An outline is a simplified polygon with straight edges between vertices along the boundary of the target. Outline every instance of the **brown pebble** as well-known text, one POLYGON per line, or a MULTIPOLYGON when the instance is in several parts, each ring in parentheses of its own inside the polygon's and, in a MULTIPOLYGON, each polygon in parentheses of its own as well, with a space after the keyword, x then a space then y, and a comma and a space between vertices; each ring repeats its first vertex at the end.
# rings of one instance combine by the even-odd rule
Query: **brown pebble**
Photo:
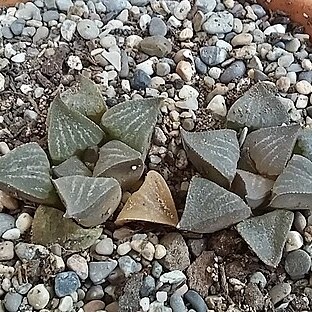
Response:
POLYGON ((117 312, 119 311, 119 307, 117 302, 112 302, 114 303, 109 303, 111 304, 107 305, 105 310, 107 311, 105 312, 117 312))
POLYGON ((99 300, 92 300, 83 306, 83 308, 84 312, 95 312, 99 310, 103 310, 105 307, 105 303, 103 301, 99 300))

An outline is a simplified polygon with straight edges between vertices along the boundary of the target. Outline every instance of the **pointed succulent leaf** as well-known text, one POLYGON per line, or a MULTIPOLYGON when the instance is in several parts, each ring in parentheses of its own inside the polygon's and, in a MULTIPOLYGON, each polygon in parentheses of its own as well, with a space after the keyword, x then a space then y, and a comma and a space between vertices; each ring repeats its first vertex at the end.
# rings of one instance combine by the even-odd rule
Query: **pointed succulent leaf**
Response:
POLYGON ((149 98, 147 99, 126 101, 111 108, 106 112, 104 114, 102 118, 102 126, 104 130, 109 136, 112 139, 120 140, 134 149, 140 152, 145 158, 148 148, 149 150, 152 135, 160 112, 161 98, 149 98))
POLYGON ((36 143, 29 143, 17 147, 4 156, 0 157, 0 189, 13 195, 16 197, 38 203, 54 203, 57 197, 52 183, 50 177, 50 165, 47 156, 41 147, 36 143))
POLYGON ((123 189, 127 189, 139 180, 144 170, 144 165, 143 161, 139 152, 133 149, 121 141, 114 140, 107 143, 101 147, 99 155, 99 159, 97 162, 93 172, 93 176, 98 177, 113 177, 119 182, 123 189))
POLYGON ((242 128, 246 126, 252 129, 257 129, 267 127, 278 126, 289 122, 289 118, 286 106, 279 100, 276 94, 276 87, 270 83, 263 82, 259 82, 253 86, 241 97, 233 104, 229 110, 227 117, 227 122, 229 127, 237 129, 238 128, 242 128))
POLYGON ((68 159, 59 165, 52 168, 54 173, 57 178, 68 176, 78 175, 85 176, 92 176, 92 173, 82 161, 76 156, 73 156, 68 159))
POLYGON ((48 115, 48 145, 51 158, 55 163, 59 163, 66 160, 66 159, 80 151, 84 151, 87 147, 97 145, 102 141, 104 134, 102 130, 94 123, 89 119, 78 112, 71 110, 64 104, 59 95, 57 95, 51 104, 48 115))
POLYGON ((299 133, 300 125, 291 125, 289 126, 283 126, 263 128, 252 132, 248 135, 243 146, 243 148, 249 155, 259 173, 268 176, 277 176, 282 172, 293 151, 299 133))
POLYGON ((294 216, 293 212, 282 210, 276 210, 266 214, 248 219, 243 221, 236 226, 239 233, 249 246, 264 263, 275 268, 278 265, 281 259, 283 250, 287 237, 287 235, 292 225, 294 216))
POLYGON ((144 182, 138 191, 134 192, 126 202, 115 223, 118 225, 131 221, 140 221, 156 223, 172 226, 176 226, 178 219, 176 208, 169 188, 165 180, 157 171, 150 170, 147 175, 144 182))
POLYGON ((275 208, 296 209, 312 209, 312 162, 306 158, 300 155, 294 155, 288 163, 286 167, 282 173, 277 179, 273 187, 273 198, 270 206, 275 208))
POLYGON ((298 153, 312 161, 312 129, 310 128, 303 128, 298 137, 297 146, 297 147, 299 150, 299 152, 298 153))
POLYGON ((80 74, 78 84, 75 88, 68 89, 61 94, 61 98, 64 103, 72 110, 77 111, 93 120, 98 123, 100 120, 103 114, 107 109, 107 107, 105 103, 101 93, 97 86, 93 81, 86 77, 80 74))
POLYGON ((102 233, 102 229, 98 228, 89 229, 85 229, 78 225, 72 220, 67 219, 63 217, 63 212, 55 208, 44 206, 39 206, 36 210, 32 226, 32 243, 47 246, 54 244, 59 244, 64 248, 72 252, 78 252, 86 249, 93 245, 102 233))
POLYGON ((232 190, 237 194, 246 200, 247 204, 252 208, 256 208, 263 204, 270 194, 272 188, 274 183, 274 181, 253 173, 242 170, 237 170, 237 174, 232 185, 232 190))
POLYGON ((178 225, 178 229, 201 233, 212 233, 226 228, 247 218, 251 215, 251 210, 240 197, 233 193, 206 179, 197 177, 192 177, 187 195, 185 207, 182 217, 178 225))
POLYGON ((240 155, 239 146, 235 131, 226 129, 222 130, 217 130, 198 132, 187 132, 181 129, 181 133, 183 144, 189 158, 198 171, 204 176, 217 183, 225 187, 229 186, 235 177, 237 164, 240 155))
POLYGON ((120 203, 121 197, 121 189, 119 183, 114 178, 99 178, 79 176, 72 176, 68 177, 63 177, 53 181, 60 196, 66 208, 66 212, 65 217, 73 218, 77 220, 77 222, 84 226, 89 227, 98 225, 106 221, 114 212, 120 203))

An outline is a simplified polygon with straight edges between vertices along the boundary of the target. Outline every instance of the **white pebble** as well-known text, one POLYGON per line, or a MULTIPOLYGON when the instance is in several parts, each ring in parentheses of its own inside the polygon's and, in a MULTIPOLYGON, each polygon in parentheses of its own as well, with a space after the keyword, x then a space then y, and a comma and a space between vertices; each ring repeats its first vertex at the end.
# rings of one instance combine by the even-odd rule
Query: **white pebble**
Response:
POLYGON ((168 297, 168 296, 167 292, 163 291, 159 291, 156 293, 156 297, 157 301, 161 302, 162 303, 166 302, 168 297))
POLYGON ((295 231, 289 231, 286 242, 285 246, 285 250, 288 252, 292 251, 297 250, 302 247, 303 243, 303 238, 299 232, 295 231))
POLYGON ((227 112, 227 110, 225 102, 225 98, 221 95, 217 95, 213 97, 207 106, 207 109, 211 111, 211 112, 220 116, 226 116, 227 112))
POLYGON ((191 9, 191 5, 189 1, 187 0, 183 0, 177 4, 174 9, 174 16, 179 20, 184 20, 186 19, 188 14, 191 9))
POLYGON ((71 296, 66 296, 62 298, 61 297, 60 303, 58 307, 58 310, 61 312, 68 312, 72 310, 73 308, 73 300, 71 296))
POLYGON ((132 247, 131 248, 131 243, 129 242, 125 242, 121 244, 117 247, 117 254, 121 256, 125 255, 131 251, 132 247))
POLYGON ((199 92, 193 87, 188 85, 185 85, 180 89, 179 94, 179 98, 184 100, 186 99, 193 98, 197 98, 199 96, 199 92))
POLYGON ((156 245, 155 246, 155 256, 154 254, 155 259, 159 260, 160 259, 164 258, 165 257, 167 252, 165 246, 161 245, 162 244, 158 244, 156 245))
POLYGON ((301 65, 303 69, 308 71, 312 70, 312 62, 308 59, 304 59, 303 61, 302 59, 301 65))
POLYGON ((13 228, 8 230, 3 233, 2 238, 8 240, 14 240, 12 241, 19 239, 20 237, 21 232, 20 231, 18 228, 13 228))
POLYGON ((214 79, 219 79, 220 76, 222 72, 222 69, 218 67, 213 67, 211 68, 210 68, 208 73, 210 77, 212 77, 214 79))
POLYGON ((27 295, 28 302, 31 306, 37 310, 38 310, 42 309, 46 307, 49 301, 50 297, 50 295, 48 291, 44 285, 42 284, 38 284, 29 291, 27 295))
POLYGON ((150 299, 147 297, 143 297, 140 301, 140 305, 142 309, 143 312, 145 312, 149 311, 150 305, 150 299))
POLYGON ((308 81, 304 80, 300 80, 302 81, 298 81, 295 86, 298 93, 306 95, 310 94, 312 92, 312 88, 311 84, 308 81))
POLYGON ((21 234, 25 233, 31 227, 33 220, 32 216, 25 212, 20 214, 16 221, 16 227, 20 230, 21 234))
POLYGON ((297 99, 296 104, 296 108, 299 109, 303 109, 307 107, 309 99, 308 96, 300 94, 297 99))
POLYGON ((285 34, 285 27, 281 24, 276 24, 268 27, 264 30, 264 34, 268 36, 269 35, 273 33, 278 33, 285 34))
POLYGON ((78 70, 82 70, 83 66, 82 67, 82 63, 79 57, 74 55, 70 55, 72 56, 69 56, 67 63, 70 68, 73 69, 78 70))

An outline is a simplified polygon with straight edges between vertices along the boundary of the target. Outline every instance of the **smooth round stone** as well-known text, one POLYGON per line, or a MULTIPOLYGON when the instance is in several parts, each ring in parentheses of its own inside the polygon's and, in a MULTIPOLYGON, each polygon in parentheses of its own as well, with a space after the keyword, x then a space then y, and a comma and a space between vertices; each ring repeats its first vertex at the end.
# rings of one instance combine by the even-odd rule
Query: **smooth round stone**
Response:
POLYGON ((78 275, 80 279, 84 280, 87 279, 89 273, 88 264, 85 258, 81 256, 78 254, 74 254, 67 259, 67 267, 73 271, 78 275))
POLYGON ((291 285, 288 283, 281 283, 274 286, 274 287, 270 289, 269 294, 270 297, 273 304, 274 305, 281 301, 291 293, 291 285))
POLYGON ((208 308, 204 300, 197 292, 193 290, 188 290, 190 291, 187 291, 184 297, 186 301, 188 301, 193 308, 198 312, 204 312, 208 311, 208 308))
POLYGON ((254 273, 250 276, 250 283, 252 283, 258 285, 260 289, 264 289, 267 283, 267 281, 265 277, 262 272, 259 271, 254 273))
POLYGON ((167 27, 165 23, 161 18, 157 17, 153 17, 150 22, 149 27, 149 34, 152 36, 156 35, 165 36, 167 33, 167 27))
POLYGON ((62 298, 61 299, 58 307, 58 311, 63 312, 68 312, 72 311, 73 307, 73 300, 71 296, 66 296, 62 298))
POLYGON ((102 1, 106 8, 107 12, 111 12, 118 13, 127 8, 128 6, 128 1, 126 0, 114 0, 116 1, 108 0, 104 0, 102 1))
POLYGON ((3 302, 4 306, 8 312, 17 312, 22 302, 23 297, 21 294, 17 293, 8 292, 5 296, 3 302))
POLYGON ((26 59, 26 54, 24 53, 19 53, 15 55, 11 58, 11 62, 12 61, 15 63, 23 63, 26 59))
POLYGON ((168 76, 166 75, 170 74, 171 69, 169 64, 165 62, 161 62, 156 64, 156 74, 161 77, 168 76))
POLYGON ((151 77, 142 70, 140 69, 138 69, 134 71, 133 76, 130 82, 133 89, 138 90, 145 89, 150 85, 151 81, 151 77))
POLYGON ((68 19, 67 19, 62 23, 61 28, 61 34, 64 39, 69 42, 73 39, 73 36, 76 30, 76 22, 68 19))
POLYGON ((291 86, 289 77, 280 77, 276 82, 276 87, 277 87, 279 91, 283 92, 287 92, 289 90, 290 86, 291 86))
POLYGON ((170 307, 172 308, 172 312, 184 312, 188 311, 183 300, 182 296, 175 294, 173 294, 170 298, 170 307))
POLYGON ((210 68, 208 73, 211 78, 215 79, 219 79, 222 72, 222 69, 218 67, 213 67, 211 68, 210 68))
MULTIPOLYGON (((85 312, 89 312, 104 311, 105 303, 101 300, 92 300, 83 306, 83 311, 85 312)), ((113 312, 117 312, 119 310, 117 310, 113 312)), ((107 310, 105 310, 105 311, 109 311, 107 310)))
POLYGON ((10 28, 12 33, 17 36, 21 35, 25 26, 26 22, 24 19, 18 19, 14 21, 13 22, 10 26, 10 28))
POLYGON ((252 4, 251 7, 253 11, 257 16, 259 18, 261 18, 265 16, 266 14, 266 12, 262 6, 258 4, 252 4))
POLYGON ((211 12, 215 9, 216 5, 217 5, 216 0, 196 0, 195 5, 199 10, 205 13, 211 12))
POLYGON ((54 20, 58 21, 59 19, 59 15, 58 11, 53 10, 49 10, 45 12, 44 12, 42 16, 42 18, 44 22, 48 22, 54 20))
POLYGON ((49 34, 49 30, 46 26, 42 26, 38 28, 34 36, 33 37, 33 43, 37 43, 37 42, 47 38, 49 34))
POLYGON ((289 67, 294 61, 294 57, 293 54, 289 53, 288 54, 281 56, 278 60, 278 65, 285 68, 289 67))
POLYGON ((223 12, 217 12, 213 13, 207 18, 206 22, 202 25, 203 30, 209 34, 225 34, 231 32, 233 29, 234 18, 232 14, 226 11, 221 11, 223 12))
POLYGON ((168 297, 168 293, 164 291, 158 291, 156 294, 156 299, 158 302, 165 303, 167 301, 168 297))
POLYGON ((67 271, 69 272, 62 272, 57 274, 55 278, 55 283, 54 287, 55 293, 58 297, 64 297, 73 293, 81 286, 80 281, 78 276, 75 272, 71 271, 67 271))
POLYGON ((11 229, 10 229, 6 231, 6 232, 2 234, 2 238, 8 240, 13 240, 13 241, 18 239, 20 238, 20 234, 21 234, 19 229, 15 228, 11 229))
POLYGON ((37 310, 39 310, 45 308, 49 302, 50 298, 50 295, 48 291, 44 285, 42 284, 38 284, 29 291, 27 295, 28 302, 31 306, 37 310))
POLYGON ((312 91, 312 87, 310 82, 309 84, 309 82, 305 80, 301 80, 297 82, 295 86, 298 93, 306 95, 310 94, 312 91))
POLYGON ((5 232, 10 229, 14 228, 15 224, 15 220, 12 216, 5 213, 0 213, 0 236, 2 236, 4 232, 5 232))
POLYGON ((111 238, 105 238, 102 240, 96 245, 95 250, 98 254, 103 255, 107 255, 107 256, 112 254, 114 250, 114 246, 113 241, 111 238))
POLYGON ((251 34, 247 33, 242 33, 233 37, 233 40, 232 38, 231 43, 233 47, 240 46, 248 45, 252 42, 253 38, 253 36, 251 34))
POLYGON ((151 56, 156 56, 160 58, 165 56, 172 51, 172 45, 170 41, 168 39, 163 36, 151 36, 145 38, 139 42, 139 46, 141 51, 151 56))
POLYGON ((90 287, 86 294, 86 300, 89 301, 93 300, 102 299, 104 296, 104 291, 102 286, 100 285, 94 285, 90 287))
POLYGON ((225 61, 227 57, 227 52, 226 50, 219 47, 213 46, 210 46, 206 47, 201 47, 199 51, 201 60, 206 64, 210 66, 218 65, 219 64, 225 61))
POLYGON ((111 274, 116 267, 117 266, 117 262, 118 261, 109 259, 104 261, 90 262, 89 265, 89 277, 94 284, 100 284, 104 282, 107 277, 111 274))
POLYGON ((286 29, 285 28, 283 25, 279 24, 276 24, 268 27, 264 30, 264 34, 268 36, 274 33, 286 34, 285 33, 286 29))
POLYGON ((307 225, 307 221, 303 214, 301 212, 297 211, 295 212, 294 225, 295 229, 300 233, 302 233, 307 225))
POLYGON ((73 7, 73 3, 72 0, 56 0, 56 4, 58 9, 61 11, 67 12, 72 5, 73 7))
POLYGON ((158 244, 156 245, 155 246, 155 253, 154 255, 155 259, 159 260, 165 257, 166 253, 166 249, 163 245, 159 244, 158 244))
POLYGON ((97 38, 99 34, 99 29, 94 21, 88 19, 84 19, 84 20, 79 21, 77 25, 77 30, 79 34, 83 39, 87 40, 91 40, 97 38))
POLYGON ((17 227, 20 231, 22 235, 23 234, 28 231, 31 227, 32 226, 33 218, 32 216, 25 212, 23 213, 21 213, 16 220, 16 229, 17 227))
POLYGON ((6 261, 10 260, 14 258, 14 244, 12 242, 8 241, 3 241, 5 242, 0 242, 0 261, 6 261))
POLYGON ((287 238, 285 246, 285 250, 288 252, 289 252, 300 249, 302 247, 303 243, 303 238, 299 232, 295 231, 289 231, 287 235, 287 238))
POLYGON ((199 74, 206 74, 208 69, 206 64, 198 57, 196 57, 194 61, 196 70, 199 74))
POLYGON ((246 66, 244 62, 242 61, 235 61, 228 67, 225 70, 221 75, 220 77, 220 81, 223 83, 230 83, 232 80, 237 79, 243 77, 246 72, 246 66))
POLYGON ((175 17, 179 20, 184 20, 188 17, 187 16, 191 9, 191 5, 189 1, 190 0, 183 0, 177 4, 174 8, 174 12, 173 13, 175 17))
POLYGON ((285 263, 285 269, 288 274, 294 279, 299 279, 304 277, 304 275, 308 273, 311 267, 311 258, 309 254, 303 250, 299 249, 291 252, 286 256, 285 263))
POLYGON ((286 41, 285 47, 286 51, 293 53, 297 52, 299 49, 301 45, 301 43, 299 39, 297 38, 295 38, 291 40, 287 42, 286 41))
POLYGON ((121 244, 117 247, 117 254, 122 256, 125 255, 131 251, 132 247, 131 248, 131 244, 130 242, 126 242, 121 244))
POLYGON ((28 2, 25 4, 20 5, 18 10, 16 11, 15 15, 18 19, 31 20, 31 19, 40 21, 41 19, 41 14, 40 10, 35 4, 31 2, 28 2))

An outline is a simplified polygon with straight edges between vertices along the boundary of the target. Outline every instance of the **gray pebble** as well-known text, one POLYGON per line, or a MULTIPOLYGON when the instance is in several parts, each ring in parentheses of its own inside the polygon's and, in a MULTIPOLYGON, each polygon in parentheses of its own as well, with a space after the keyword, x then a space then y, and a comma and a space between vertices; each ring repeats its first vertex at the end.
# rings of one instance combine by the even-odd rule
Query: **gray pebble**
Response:
POLYGON ((8 312, 16 312, 18 311, 22 301, 23 297, 23 296, 18 293, 13 293, 9 292, 5 295, 3 303, 5 307, 8 312))
POLYGON ((68 271, 66 272, 62 272, 57 274, 55 278, 55 283, 54 287, 55 293, 58 297, 64 297, 68 295, 70 295, 76 291, 81 285, 78 275, 74 272, 72 271, 68 271))
POLYGON ((208 69, 206 64, 198 57, 196 57, 194 61, 195 62, 195 66, 196 70, 199 74, 206 74, 208 69))
POLYGON ((184 297, 191 305, 197 312, 204 312, 208 311, 208 308, 204 300, 196 291, 192 290, 188 290, 185 295, 184 297))
POLYGON ((170 306, 172 310, 172 312, 183 312, 187 311, 187 309, 183 300, 183 299, 180 295, 174 294, 170 297, 170 306))
POLYGON ((225 61, 227 57, 227 52, 226 50, 216 46, 206 46, 208 47, 204 47, 200 48, 200 52, 199 50, 201 60, 206 64, 210 66, 217 65, 225 61))
POLYGON ((232 14, 226 11, 222 11, 224 12, 217 12, 213 13, 207 18, 206 22, 202 25, 203 30, 209 34, 224 34, 228 33, 232 31, 234 22, 234 18, 232 14))
POLYGON ((140 50, 145 53, 151 56, 164 57, 169 53, 172 51, 172 45, 170 41, 166 38, 163 36, 149 36, 151 37, 147 37, 140 41, 139 46, 140 50))
POLYGON ((53 9, 57 9, 56 2, 56 0, 44 0, 44 3, 46 7, 48 10, 53 9))
MULTIPOLYGON (((34 27, 25 27, 22 32, 22 35, 25 36, 32 37, 34 36, 36 32, 36 28, 34 27)), ((30 56, 29 53, 28 55, 30 56)))
POLYGON ((303 250, 298 249, 300 250, 291 251, 286 257, 285 262, 285 268, 286 272, 290 275, 292 279, 299 279, 304 277, 304 275, 308 273, 311 267, 311 258, 309 254, 303 250))
POLYGON ((161 77, 164 77, 168 75, 169 73, 170 75, 171 68, 169 64, 165 62, 161 62, 156 64, 156 74, 161 77))
POLYGON ((235 61, 227 68, 225 70, 221 75, 220 77, 220 81, 223 83, 228 83, 235 79, 243 77, 246 71, 246 66, 244 62, 242 61, 235 61))
POLYGON ((216 0, 196 0, 195 5, 199 10, 205 13, 211 12, 215 9, 216 5, 217 5, 216 0))
POLYGON ((7 39, 11 39, 13 38, 13 34, 9 26, 3 26, 1 29, 2 36, 7 39))
POLYGON ((285 44, 285 49, 289 52, 293 53, 298 51, 300 47, 301 43, 299 39, 295 38, 289 41, 285 44))
POLYGON ((127 78, 129 74, 129 62, 127 53, 123 50, 121 50, 121 69, 119 73, 119 76, 122 78, 127 78))
POLYGON ((12 260, 14 257, 14 244, 10 241, 3 241, 5 242, 0 242, 0 261, 5 261, 12 260))
POLYGON ((56 0, 56 4, 59 10, 62 11, 67 12, 72 5, 73 7, 73 3, 72 0, 56 0))
POLYGON ((157 17, 153 17, 150 22, 149 27, 149 33, 152 37, 153 36, 157 35, 164 36, 167 34, 167 27, 165 23, 161 18, 157 17))
POLYGON ((279 302, 281 301, 291 293, 291 285, 288 283, 281 283, 276 285, 269 291, 269 295, 271 298, 271 300, 274 305, 279 302))
POLYGON ((143 6, 147 6, 145 5, 149 4, 150 0, 130 0, 130 3, 134 6, 142 7, 143 6))
POLYGON ((301 212, 297 211, 295 212, 294 225, 294 226, 299 233, 303 233, 304 230, 307 224, 306 218, 304 216, 301 212))
POLYGON ((14 228, 15 224, 15 220, 12 216, 5 213, 0 213, 0 236, 2 236, 4 232, 5 232, 10 229, 14 228))
POLYGON ((262 272, 256 272, 252 274, 250 278, 250 283, 253 283, 259 286, 261 288, 259 289, 264 289, 267 283, 267 281, 265 277, 262 272))
POLYGON ((102 286, 100 285, 92 285, 88 290, 85 297, 87 301, 96 300, 102 299, 104 296, 104 291, 102 286))
POLYGON ((131 80, 131 85, 133 89, 138 90, 144 89, 148 87, 150 85, 151 81, 151 77, 142 70, 140 69, 138 69, 134 71, 133 76, 131 80))
POLYGON ((89 277, 94 284, 100 284, 104 282, 105 280, 112 272, 117 266, 117 262, 118 261, 109 259, 110 260, 95 262, 90 262, 89 265, 89 277))
POLYGON ((97 244, 95 248, 95 250, 98 254, 103 255, 110 255, 112 254, 114 250, 114 246, 113 241, 111 238, 107 237, 108 238, 105 238, 98 243, 97 244))
POLYGON ((141 264, 137 262, 129 256, 127 255, 119 258, 118 261, 119 268, 122 270, 126 277, 128 277, 132 274, 140 271, 140 270, 142 266, 141 264))
POLYGON ((266 12, 262 6, 257 4, 252 4, 251 7, 253 11, 257 16, 259 18, 261 18, 265 16, 266 14, 266 12))
POLYGON ((36 33, 33 37, 33 42, 36 43, 39 41, 47 38, 49 34, 49 29, 47 27, 43 26, 37 29, 36 33))
POLYGON ((85 19, 80 21, 79 21, 77 25, 77 30, 81 37, 86 40, 91 40, 96 38, 99 34, 99 29, 93 20, 85 19))
POLYGON ((16 11, 15 16, 19 19, 30 20, 32 19, 40 21, 42 19, 40 10, 35 4, 31 2, 28 2, 24 4, 21 4, 18 10, 16 11))
POLYGON ((155 290, 156 284, 155 280, 152 276, 148 275, 144 278, 142 286, 140 290, 140 293, 141 297, 147 297, 152 294, 155 290))
POLYGON ((21 35, 23 31, 25 24, 26 23, 24 19, 18 19, 14 21, 10 26, 12 33, 17 36, 21 35))
POLYGON ((298 76, 298 81, 305 80, 309 82, 310 83, 312 83, 312 71, 302 71, 304 72, 300 72, 298 76))
POLYGON ((162 266, 158 261, 154 261, 152 265, 152 269, 151 274, 154 276, 152 277, 158 278, 160 277, 163 271, 163 267, 162 266))
POLYGON ((45 12, 44 12, 42 16, 44 22, 48 22, 54 20, 58 21, 59 19, 59 15, 58 11, 54 10, 49 10, 45 12))
POLYGON ((106 6, 107 12, 113 12, 118 13, 122 11, 123 10, 128 7, 129 3, 127 0, 113 0, 115 1, 109 0, 102 0, 105 6, 106 6))

